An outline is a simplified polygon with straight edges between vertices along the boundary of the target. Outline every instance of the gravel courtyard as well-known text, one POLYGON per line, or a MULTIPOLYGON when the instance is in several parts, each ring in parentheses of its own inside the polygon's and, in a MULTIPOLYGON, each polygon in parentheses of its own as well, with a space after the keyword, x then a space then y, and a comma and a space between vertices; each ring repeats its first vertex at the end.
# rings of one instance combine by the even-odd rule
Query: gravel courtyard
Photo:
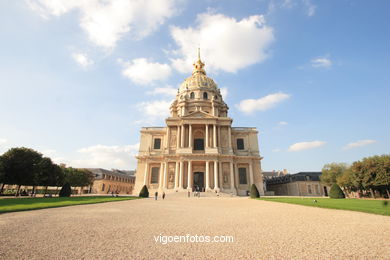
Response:
POLYGON ((187 198, 168 195, 166 201, 147 199, 39 210, 4 214, 0 215, 0 259, 249 259, 390 259, 390 217, 364 213, 307 207, 273 202, 259 201, 243 198, 187 198), (234 237, 234 243, 169 243, 165 245, 155 241, 154 236, 188 235, 225 235, 234 237))

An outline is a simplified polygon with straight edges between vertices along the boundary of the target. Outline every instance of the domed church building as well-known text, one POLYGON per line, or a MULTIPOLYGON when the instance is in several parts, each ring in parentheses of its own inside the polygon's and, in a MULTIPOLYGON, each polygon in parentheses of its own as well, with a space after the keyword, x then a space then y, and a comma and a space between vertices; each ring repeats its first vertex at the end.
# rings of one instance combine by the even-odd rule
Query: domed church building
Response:
POLYGON ((141 134, 135 188, 136 195, 145 184, 153 195, 155 191, 168 193, 173 192, 187 191, 222 192, 237 195, 246 196, 252 183, 256 184, 260 194, 264 194, 261 166, 261 159, 258 142, 258 131, 252 127, 232 127, 232 118, 228 117, 229 108, 224 101, 219 88, 213 80, 207 76, 204 68, 205 64, 201 60, 198 52, 198 59, 195 63, 193 73, 181 85, 175 98, 170 107, 170 117, 166 118, 166 127, 142 127, 141 134))

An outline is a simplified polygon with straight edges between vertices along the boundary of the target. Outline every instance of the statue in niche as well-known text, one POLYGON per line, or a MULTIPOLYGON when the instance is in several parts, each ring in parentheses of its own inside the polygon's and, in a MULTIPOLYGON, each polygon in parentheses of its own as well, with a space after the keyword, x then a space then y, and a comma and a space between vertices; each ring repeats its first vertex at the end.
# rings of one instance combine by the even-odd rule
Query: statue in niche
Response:
POLYGON ((223 182, 224 184, 228 184, 228 172, 224 171, 223 174, 223 182))
POLYGON ((174 173, 172 172, 170 172, 169 177, 169 182, 174 182, 174 173))
POLYGON ((175 147, 176 145, 176 139, 177 141, 176 132, 174 135, 173 133, 170 137, 170 147, 175 147))

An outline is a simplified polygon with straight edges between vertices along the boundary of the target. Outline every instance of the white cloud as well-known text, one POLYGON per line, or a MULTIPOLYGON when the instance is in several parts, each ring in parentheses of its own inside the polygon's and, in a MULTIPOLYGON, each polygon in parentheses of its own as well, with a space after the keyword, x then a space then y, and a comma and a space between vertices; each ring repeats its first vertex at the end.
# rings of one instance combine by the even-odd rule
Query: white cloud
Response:
POLYGON ((277 123, 279 124, 277 125, 281 126, 288 125, 288 123, 284 121, 281 121, 277 123))
POLYGON ((197 16, 197 27, 180 28, 175 26, 171 28, 171 34, 179 49, 172 52, 179 57, 172 59, 173 66, 181 72, 190 72, 192 69, 192 64, 196 58, 196 50, 199 45, 201 48, 202 58, 205 62, 208 71, 216 71, 235 72, 238 70, 263 61, 267 58, 267 49, 274 40, 273 29, 265 24, 264 16, 260 15, 253 15, 240 20, 220 14, 203 13, 197 16))
POLYGON ((87 34, 91 42, 99 46, 109 48, 113 48, 121 37, 126 33, 131 32, 134 39, 140 39, 148 35, 154 31, 168 19, 177 13, 176 5, 180 2, 176 0, 97 0, 80 1, 78 0, 27 0, 27 3, 30 8, 38 13, 45 19, 49 19, 53 17, 57 17, 74 10, 79 11, 79 25, 87 34))
POLYGON ((332 61, 328 58, 324 57, 320 57, 311 60, 311 66, 315 68, 330 68, 332 65, 332 61))
POLYGON ((295 151, 299 151, 316 148, 322 146, 326 144, 326 142, 322 141, 311 141, 309 142, 299 142, 294 144, 289 147, 288 151, 295 152, 295 151))
POLYGON ((366 140, 361 140, 354 142, 352 142, 348 144, 345 147, 344 145, 344 149, 350 149, 364 146, 378 142, 375 140, 368 139, 366 140))
POLYGON ((251 113, 257 110, 260 111, 264 111, 269 109, 275 106, 284 100, 289 99, 290 95, 283 93, 279 92, 281 93, 274 93, 258 99, 249 99, 243 100, 237 105, 236 106, 239 110, 245 113, 251 113))
POLYGON ((159 81, 166 80, 171 74, 171 67, 167 64, 156 63, 150 62, 144 58, 138 58, 140 59, 135 59, 130 62, 121 62, 124 68, 122 71, 123 75, 128 78, 135 83, 143 85, 151 84, 155 81, 159 81))
POLYGON ((100 145, 100 144, 80 149, 77 151, 80 155, 81 159, 74 160, 70 162, 71 166, 78 167, 104 168, 109 169, 113 168, 122 169, 136 169, 136 161, 135 156, 138 152, 139 148, 139 143, 133 145, 119 146, 112 146, 100 145))
POLYGON ((152 117, 156 117, 163 118, 169 116, 169 108, 172 102, 171 101, 161 100, 155 100, 157 101, 146 102, 142 102, 138 104, 137 105, 138 110, 144 114, 152 117))
POLYGON ((220 90, 221 94, 223 99, 226 100, 228 95, 228 88, 226 87, 221 87, 220 90))
POLYGON ((147 92, 148 95, 162 95, 171 97, 175 97, 177 93, 178 90, 175 88, 171 86, 168 86, 164 87, 158 87, 152 90, 147 92))
POLYGON ((85 68, 93 64, 94 63, 86 54, 78 52, 79 53, 72 53, 72 56, 75 61, 81 66, 85 68))

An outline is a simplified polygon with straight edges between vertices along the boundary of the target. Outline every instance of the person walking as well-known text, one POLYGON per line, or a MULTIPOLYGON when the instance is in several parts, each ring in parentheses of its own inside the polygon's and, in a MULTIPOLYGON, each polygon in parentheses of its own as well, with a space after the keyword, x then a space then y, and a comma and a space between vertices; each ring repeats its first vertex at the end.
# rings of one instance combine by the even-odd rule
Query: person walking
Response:
POLYGON ((190 198, 190 194, 191 194, 189 190, 188 191, 188 198, 190 198))
POLYGON ((165 192, 163 192, 162 197, 163 201, 165 198, 165 192))
POLYGON ((158 192, 156 190, 155 195, 155 200, 159 199, 158 198, 158 192))

